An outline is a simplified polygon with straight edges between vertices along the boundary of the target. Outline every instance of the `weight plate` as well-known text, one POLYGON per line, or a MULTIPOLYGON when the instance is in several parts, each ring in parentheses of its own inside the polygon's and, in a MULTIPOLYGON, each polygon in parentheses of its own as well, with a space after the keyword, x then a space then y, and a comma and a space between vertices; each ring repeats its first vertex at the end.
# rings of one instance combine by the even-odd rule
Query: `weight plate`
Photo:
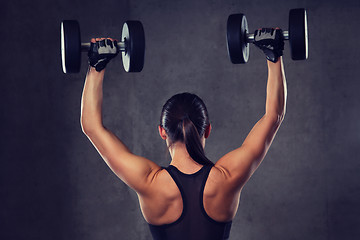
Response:
POLYGON ((122 58, 123 66, 126 72, 138 72, 142 71, 144 65, 145 45, 145 39, 144 30, 141 21, 126 21, 123 26, 121 39, 125 42, 125 51, 122 51, 122 58))
POLYGON ((307 17, 306 10, 302 8, 297 8, 299 9, 291 9, 289 13, 289 39, 291 51, 291 55, 293 60, 304 60, 308 58, 308 38, 307 17))
POLYGON ((246 63, 249 57, 249 44, 246 39, 246 35, 248 32, 248 27, 247 20, 244 14, 233 14, 228 17, 227 24, 227 48, 230 59, 233 64, 246 63))
POLYGON ((80 30, 79 23, 75 20, 65 20, 61 22, 61 46, 62 68, 64 73, 76 73, 80 71, 81 59, 81 47, 80 30))

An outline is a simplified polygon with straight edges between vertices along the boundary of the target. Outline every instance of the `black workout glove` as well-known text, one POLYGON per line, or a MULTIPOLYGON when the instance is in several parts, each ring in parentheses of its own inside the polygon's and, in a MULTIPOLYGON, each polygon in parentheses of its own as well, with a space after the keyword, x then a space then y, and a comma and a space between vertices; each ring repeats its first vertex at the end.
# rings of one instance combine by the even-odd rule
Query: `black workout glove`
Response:
POLYGON ((91 42, 90 49, 88 53, 88 58, 90 66, 94 67, 94 68, 99 72, 104 69, 109 61, 116 56, 119 52, 116 39, 113 41, 109 39, 103 39, 105 40, 96 41, 95 43, 91 42))
POLYGON ((254 36, 254 44, 262 50, 265 54, 267 59, 274 63, 277 62, 278 58, 283 55, 284 45, 283 33, 281 29, 267 28, 263 28, 255 31, 254 36))

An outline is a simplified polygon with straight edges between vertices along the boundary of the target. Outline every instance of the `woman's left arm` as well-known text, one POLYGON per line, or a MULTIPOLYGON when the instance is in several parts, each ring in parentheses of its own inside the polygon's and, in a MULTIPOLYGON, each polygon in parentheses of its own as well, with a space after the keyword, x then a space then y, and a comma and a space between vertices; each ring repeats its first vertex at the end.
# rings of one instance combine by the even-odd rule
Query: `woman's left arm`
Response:
POLYGON ((82 130, 92 143, 106 163, 119 178, 138 193, 140 194, 144 194, 148 191, 156 173, 161 169, 157 164, 145 158, 132 154, 128 148, 111 132, 104 127, 102 121, 103 80, 104 78, 105 69, 98 73, 93 67, 89 67, 85 82, 82 96, 81 113, 81 124, 82 130))

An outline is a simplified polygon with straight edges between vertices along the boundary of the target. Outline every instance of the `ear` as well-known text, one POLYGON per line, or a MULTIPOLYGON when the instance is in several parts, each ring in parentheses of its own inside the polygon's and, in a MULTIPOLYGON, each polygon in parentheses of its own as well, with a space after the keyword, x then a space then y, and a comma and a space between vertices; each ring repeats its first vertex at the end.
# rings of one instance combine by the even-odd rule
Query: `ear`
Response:
POLYGON ((167 138, 166 132, 164 128, 163 127, 159 125, 158 128, 160 137, 164 140, 168 139, 167 138))
POLYGON ((211 124, 210 124, 206 127, 204 135, 205 138, 208 138, 211 132, 212 126, 211 128, 211 124))

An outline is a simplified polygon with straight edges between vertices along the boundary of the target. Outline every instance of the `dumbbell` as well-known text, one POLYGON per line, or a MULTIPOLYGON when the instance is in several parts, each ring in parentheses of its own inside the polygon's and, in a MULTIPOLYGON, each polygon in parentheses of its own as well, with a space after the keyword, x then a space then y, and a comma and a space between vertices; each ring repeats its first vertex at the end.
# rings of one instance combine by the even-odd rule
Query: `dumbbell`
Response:
MULTIPOLYGON (((249 54, 249 44, 254 42, 254 33, 249 33, 248 28, 247 20, 244 14, 239 14, 233 14, 228 17, 227 24, 227 46, 228 52, 230 59, 233 64, 246 63, 248 62, 249 54)), ((289 31, 283 31, 284 40, 289 40, 290 44, 291 54, 293 60, 304 60, 308 58, 308 39, 307 18, 306 9, 302 8, 296 9, 291 9, 289 13, 289 31)))
MULTIPOLYGON (((145 50, 145 39, 144 30, 141 21, 126 21, 123 25, 121 39, 118 43, 118 48, 122 55, 122 59, 124 70, 127 72, 139 72, 143 69, 145 50)), ((80 71, 81 61, 81 52, 87 52, 90 48, 90 43, 81 43, 80 30, 79 23, 75 20, 65 20, 61 22, 61 46, 62 68, 64 73, 76 73, 80 71)))

